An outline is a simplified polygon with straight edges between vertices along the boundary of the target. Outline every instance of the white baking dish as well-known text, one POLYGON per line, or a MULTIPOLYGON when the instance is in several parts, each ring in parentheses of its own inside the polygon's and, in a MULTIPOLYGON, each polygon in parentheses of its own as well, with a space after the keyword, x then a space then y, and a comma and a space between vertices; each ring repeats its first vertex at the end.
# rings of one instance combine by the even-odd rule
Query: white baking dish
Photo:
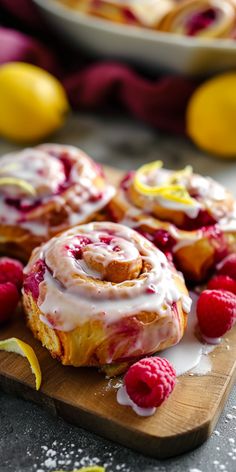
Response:
POLYGON ((98 58, 118 59, 150 68, 155 72, 159 71, 176 73, 195 76, 200 75, 204 76, 218 72, 236 68, 236 41, 229 39, 201 39, 154 31, 139 27, 118 24, 80 13, 64 6, 55 0, 33 0, 39 6, 46 18, 56 30, 73 42, 78 49, 82 48, 98 58))

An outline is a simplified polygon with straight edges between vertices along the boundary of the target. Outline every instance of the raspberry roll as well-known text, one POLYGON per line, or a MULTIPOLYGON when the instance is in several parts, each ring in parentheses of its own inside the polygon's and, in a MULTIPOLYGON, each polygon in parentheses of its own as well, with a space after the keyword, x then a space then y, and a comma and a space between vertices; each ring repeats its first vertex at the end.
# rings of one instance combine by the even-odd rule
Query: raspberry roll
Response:
POLYGON ((236 5, 235 0, 187 0, 178 3, 165 17, 159 27, 163 31, 194 37, 221 38, 233 37, 235 31, 236 21, 236 5))
POLYGON ((113 187, 107 184, 101 168, 83 152, 75 147, 52 144, 46 144, 5 155, 0 161, 0 252, 24 259, 28 259, 34 247, 47 240, 58 232, 80 223, 86 222, 97 218, 99 213, 104 209, 114 193, 113 187))
POLYGON ((150 28, 156 28, 167 13, 169 13, 175 4, 175 0, 60 0, 60 2, 71 8, 90 15, 117 23, 136 26, 140 26, 150 28))
POLYGON ((52 356, 60 360, 63 364, 77 366, 98 366, 122 364, 153 353, 178 343, 182 337, 186 326, 187 315, 191 307, 191 302, 182 276, 167 259, 151 242, 135 231, 122 225, 106 222, 93 222, 85 225, 77 226, 61 234, 34 250, 25 270, 23 301, 28 325, 34 334, 50 352, 52 356))
POLYGON ((158 161, 141 167, 138 171, 128 173, 123 180, 116 195, 109 204, 110 215, 113 221, 120 222, 134 228, 146 237, 169 256, 173 258, 176 265, 184 274, 189 281, 198 282, 204 281, 217 263, 228 254, 236 251, 236 215, 234 198, 225 188, 209 177, 204 177, 193 173, 192 168, 188 166, 184 170, 176 172, 162 168, 162 163, 158 161))

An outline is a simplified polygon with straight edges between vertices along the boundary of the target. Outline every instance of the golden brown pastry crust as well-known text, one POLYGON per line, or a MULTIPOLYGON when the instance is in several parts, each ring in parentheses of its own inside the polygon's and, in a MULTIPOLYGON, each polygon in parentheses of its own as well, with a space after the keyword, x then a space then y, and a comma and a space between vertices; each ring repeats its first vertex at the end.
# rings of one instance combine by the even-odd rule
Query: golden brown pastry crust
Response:
MULTIPOLYGON (((107 356, 113 343, 117 338, 117 333, 112 338, 112 333, 104 332, 101 321, 93 321, 71 331, 67 332, 52 329, 40 320, 41 313, 32 295, 26 294, 23 300, 23 304, 28 326, 31 330, 35 338, 41 341, 42 345, 48 349, 53 357, 59 360, 63 365, 104 367, 107 363, 107 356)), ((136 328, 145 327, 145 329, 151 333, 154 327, 158 324, 160 329, 162 322, 155 314, 146 312, 130 317, 130 323, 133 323, 136 328)), ((127 336, 126 343, 122 343, 122 349, 117 349, 114 354, 112 364, 119 364, 134 361, 143 355, 138 349, 131 359, 127 359, 126 352, 131 340, 127 336)), ((184 333, 187 322, 187 314, 184 313, 180 303, 178 301, 177 308, 181 322, 182 336, 184 333)), ((175 344, 172 337, 160 344, 158 351, 163 350, 175 344)), ((145 355, 153 354, 154 352, 147 352, 145 355)), ((186 290, 179 286, 180 290, 186 290)))

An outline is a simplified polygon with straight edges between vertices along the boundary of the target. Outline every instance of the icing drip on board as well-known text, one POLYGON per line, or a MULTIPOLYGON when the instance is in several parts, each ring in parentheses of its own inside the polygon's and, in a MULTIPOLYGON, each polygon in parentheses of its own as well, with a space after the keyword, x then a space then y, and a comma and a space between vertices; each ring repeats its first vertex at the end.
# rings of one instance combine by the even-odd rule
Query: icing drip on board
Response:
MULTIPOLYGON (((189 373, 192 375, 206 375, 210 373, 211 369, 211 360, 207 355, 215 349, 216 345, 201 343, 196 336, 196 327, 197 323, 196 310, 196 305, 198 297, 194 292, 190 293, 193 302, 191 311, 188 322, 187 328, 182 339, 178 344, 156 354, 156 356, 167 359, 175 369, 177 377, 189 373)), ((120 405, 129 406, 133 409, 134 412, 140 416, 150 416, 154 414, 157 408, 140 408, 133 402, 127 393, 125 386, 122 385, 117 392, 117 401, 120 405)))

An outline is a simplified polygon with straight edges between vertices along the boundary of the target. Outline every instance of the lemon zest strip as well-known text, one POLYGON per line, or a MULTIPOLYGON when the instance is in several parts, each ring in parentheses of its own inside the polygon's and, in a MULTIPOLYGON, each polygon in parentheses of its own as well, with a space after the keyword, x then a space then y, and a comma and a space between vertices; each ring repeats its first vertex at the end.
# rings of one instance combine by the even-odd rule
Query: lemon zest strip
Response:
POLYGON ((29 194, 33 196, 37 195, 36 194, 36 192, 33 186, 29 183, 24 180, 11 177, 3 177, 1 178, 0 179, 0 186, 4 186, 11 185, 20 187, 21 189, 25 191, 29 194))
POLYGON ((187 177, 191 175, 193 171, 193 170, 192 166, 188 165, 183 169, 175 172, 174 172, 171 176, 168 181, 169 184, 176 183, 176 180, 177 182, 179 178, 183 177, 187 177))
POLYGON ((17 170, 19 167, 19 163, 10 163, 12 164, 8 164, 1 168, 0 169, 0 174, 5 174, 3 173, 11 172, 13 170, 17 170))
POLYGON ((0 341, 0 350, 14 353, 18 354, 27 359, 30 365, 32 372, 35 376, 36 390, 39 390, 42 380, 42 376, 40 366, 36 355, 32 347, 28 344, 17 338, 13 337, 0 341))
MULTIPOLYGON (((79 469, 72 469, 74 470, 70 472, 105 472, 105 468, 100 466, 90 466, 88 467, 83 467, 79 469)), ((55 472, 65 472, 62 470, 55 470, 57 471, 52 471, 55 472)))
POLYGON ((153 187, 143 183, 139 178, 144 175, 148 172, 161 168, 163 164, 162 161, 154 161, 139 168, 136 173, 134 179, 134 185, 137 191, 138 191, 144 195, 153 196, 159 196, 163 198, 187 205, 191 205, 195 204, 195 200, 191 198, 185 187, 182 185, 171 185, 171 180, 176 178, 176 174, 181 175, 185 174, 189 174, 192 170, 191 166, 187 166, 182 171, 178 171, 168 180, 167 185, 153 186, 153 187))

